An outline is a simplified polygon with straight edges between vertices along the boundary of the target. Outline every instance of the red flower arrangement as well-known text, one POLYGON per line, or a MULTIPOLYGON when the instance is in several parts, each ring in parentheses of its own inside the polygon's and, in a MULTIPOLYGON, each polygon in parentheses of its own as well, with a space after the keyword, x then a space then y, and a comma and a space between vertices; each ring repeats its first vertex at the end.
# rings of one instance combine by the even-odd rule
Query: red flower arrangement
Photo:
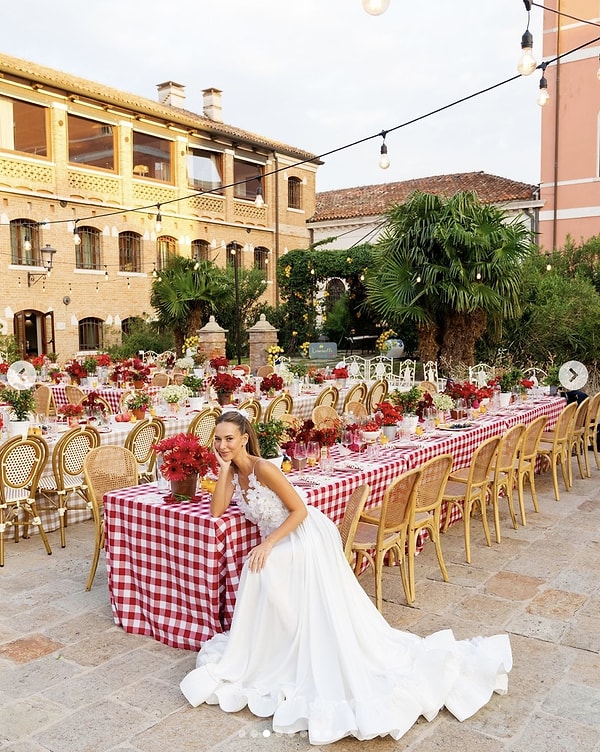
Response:
POLYGON ((422 396, 419 400, 415 412, 421 421, 424 416, 424 411, 434 406, 432 394, 428 392, 424 392, 422 396))
POLYGON ((520 384, 523 388, 528 389, 533 388, 533 387, 535 383, 533 380, 529 379, 522 379, 520 383, 520 384))
POLYGON ((255 392, 255 388, 254 384, 250 383, 246 383, 242 385, 241 390, 245 393, 253 393, 255 392))
POLYGON ((106 411, 106 404, 102 401, 98 399, 99 395, 96 391, 91 391, 81 403, 82 406, 91 413, 101 412, 103 415, 106 411))
POLYGON ((144 364, 142 360, 138 358, 131 358, 122 362, 122 375, 124 379, 134 382, 139 381, 146 383, 149 379, 150 375, 150 368, 144 364))
POLYGON ((31 363, 34 367, 36 370, 40 370, 44 365, 46 361, 46 359, 44 355, 41 355, 31 358, 31 363))
POLYGON ((220 372, 211 378, 211 383, 217 393, 233 392, 241 386, 242 382, 239 378, 227 373, 220 372))
POLYGON ((64 368, 67 373, 74 378, 79 379, 85 378, 88 376, 88 372, 80 362, 76 359, 72 359, 66 363, 64 368))
POLYGON ((5 374, 7 373, 10 364, 7 362, 3 361, 1 362, 0 363, 0 373, 5 374))
POLYGON ((152 447, 155 451, 163 456, 163 463, 160 470, 167 480, 183 480, 192 475, 204 476, 210 471, 216 475, 218 471, 218 464, 215 454, 206 447, 202 445, 199 438, 193 434, 181 433, 163 440, 152 447))
POLYGON ((344 379, 349 377, 348 369, 345 367, 337 367, 333 369, 333 375, 335 379, 344 379))
POLYGON ((288 425, 286 432, 287 442, 280 445, 287 451, 293 443, 306 443, 310 441, 316 441, 322 446, 332 447, 339 439, 341 432, 341 420, 332 421, 331 425, 318 429, 311 419, 307 419, 298 427, 288 425))
POLYGON ((97 365, 101 367, 109 367, 112 361, 110 355, 105 353, 96 355, 97 365))
POLYGON ((220 368, 227 368, 229 365, 229 360, 224 356, 220 355, 210 359, 209 362, 212 368, 216 370, 220 368))
POLYGON ((402 409, 387 401, 377 404, 375 418, 379 425, 390 426, 395 426, 402 417, 402 409))
POLYGON ((69 403, 58 408, 58 413, 68 418, 71 417, 78 417, 84 414, 84 408, 83 404, 73 404, 69 403))
POLYGON ((283 378, 276 373, 270 375, 263 378, 260 385, 260 390, 266 393, 272 390, 280 390, 283 388, 284 384, 283 378))

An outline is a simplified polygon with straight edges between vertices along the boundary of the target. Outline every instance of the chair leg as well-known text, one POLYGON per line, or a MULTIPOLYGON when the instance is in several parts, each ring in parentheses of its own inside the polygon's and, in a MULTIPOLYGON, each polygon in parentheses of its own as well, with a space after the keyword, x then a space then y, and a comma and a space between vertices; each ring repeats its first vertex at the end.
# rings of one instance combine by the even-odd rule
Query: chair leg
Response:
POLYGON ((558 483, 558 464, 557 457, 551 456, 551 466, 553 483, 555 499, 556 501, 560 501, 560 497, 558 483))
POLYGON ((439 528, 439 520, 434 517, 434 521, 432 525, 428 527, 430 537, 435 547, 438 562, 442 576, 445 582, 449 582, 449 578, 442 552, 439 528))
POLYGON ((566 490, 569 491, 572 485, 572 480, 571 473, 572 467, 571 456, 566 456, 570 451, 570 447, 565 446, 558 455, 558 459, 561 469, 561 473, 566 490))
POLYGON ((30 504, 31 513, 33 516, 32 520, 32 524, 36 525, 48 555, 52 555, 52 552, 47 536, 40 519, 37 510, 34 500, 30 500, 30 504))
POLYGON ((465 547, 465 558, 467 563, 471 563, 470 538, 470 529, 471 507, 465 498, 463 508, 464 539, 465 547))
POLYGON ((518 473, 517 478, 518 500, 521 518, 521 523, 523 526, 527 526, 526 518, 524 502, 524 489, 525 479, 527 475, 527 471, 523 471, 518 473))
POLYGON ((499 502, 501 489, 504 487, 504 483, 500 485, 494 485, 491 496, 495 531, 496 542, 501 544, 501 534, 499 512, 499 502))
POLYGON ((409 605, 412 605, 416 597, 415 576, 416 539, 417 538, 415 529, 408 530, 407 553, 407 586, 405 589, 406 598, 409 605))
POLYGON ((481 511, 483 528, 486 541, 488 547, 492 546, 491 545, 491 540, 489 527, 487 519, 487 497, 488 489, 482 490, 481 495, 479 499, 479 504, 481 511))

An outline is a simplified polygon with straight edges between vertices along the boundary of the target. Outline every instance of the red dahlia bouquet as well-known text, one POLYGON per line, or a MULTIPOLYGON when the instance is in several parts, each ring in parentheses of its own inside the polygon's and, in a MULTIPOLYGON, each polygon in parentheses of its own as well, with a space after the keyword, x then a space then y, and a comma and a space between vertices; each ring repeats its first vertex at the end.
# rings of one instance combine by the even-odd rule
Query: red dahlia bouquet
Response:
POLYGON ((161 472, 167 480, 183 480, 192 475, 204 476, 210 471, 216 475, 218 471, 218 465, 215 454, 206 447, 201 444, 200 440, 196 435, 181 433, 165 439, 154 445, 153 449, 163 457, 163 463, 161 467, 161 472))

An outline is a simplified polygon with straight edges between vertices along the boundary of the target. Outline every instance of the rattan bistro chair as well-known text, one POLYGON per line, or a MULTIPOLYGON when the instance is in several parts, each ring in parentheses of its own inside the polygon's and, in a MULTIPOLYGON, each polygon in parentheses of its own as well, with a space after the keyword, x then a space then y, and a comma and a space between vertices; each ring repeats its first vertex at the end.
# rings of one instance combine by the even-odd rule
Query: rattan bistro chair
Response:
POLYGON ((576 402, 572 402, 564 407, 560 414, 553 430, 543 432, 539 444, 538 453, 548 459, 551 468, 555 500, 560 501, 560 495, 558 481, 558 466, 560 465, 562 477, 566 490, 570 490, 571 484, 571 461, 568 455, 570 447, 570 437, 575 416, 578 406, 576 402))
POLYGON ((213 442, 217 418, 218 418, 222 411, 220 407, 207 407, 200 411, 190 422, 187 432, 196 435, 200 440, 203 446, 211 448, 213 442))
POLYGON ((343 413, 347 413, 347 407, 350 402, 364 402, 367 394, 367 386, 365 382, 360 382, 350 387, 347 392, 344 399, 342 411, 343 413))
POLYGON ((260 402, 256 398, 250 397, 252 398, 247 399, 240 404, 238 410, 245 410, 248 414, 248 418, 251 423, 259 422, 261 417, 262 411, 262 407, 260 402))
POLYGON ((443 499, 448 505, 443 531, 446 532, 450 523, 453 507, 457 506, 461 509, 464 528, 465 558, 467 563, 471 563, 471 542, 470 529, 471 517, 473 510, 476 506, 480 507, 485 538, 487 545, 491 547, 491 541, 486 511, 487 495, 490 489, 490 472, 500 440, 500 436, 495 436, 481 443, 477 448, 472 457, 470 466, 451 473, 444 492, 443 499))
MULTIPOLYGON (((588 454, 588 445, 587 440, 588 432, 589 410, 592 405, 592 400, 588 397, 578 405, 569 438, 569 446, 567 452, 570 465, 572 454, 576 457, 581 478, 584 479, 591 476, 588 454)), ((571 479, 572 481, 572 468, 570 467, 571 479)))
POLYGON ((151 482, 154 478, 154 469, 156 458, 156 454, 152 446, 161 441, 165 435, 165 426, 163 422, 154 418, 150 418, 137 422, 127 435, 124 446, 132 452, 135 457, 138 464, 138 471, 140 482, 151 482))
POLYGON ((600 392, 597 393, 591 397, 591 402, 588 415, 588 423, 586 443, 587 448, 593 450, 596 466, 600 471, 600 453, 598 445, 598 434, 600 423, 600 392))
POLYGON ((279 418, 282 414, 286 413, 290 414, 293 413, 293 398, 287 393, 282 393, 282 394, 275 396, 268 405, 265 410, 262 421, 266 423, 279 418))
POLYGON ((354 415, 355 419, 358 421, 368 418, 368 413, 366 408, 363 402, 353 401, 346 405, 345 413, 350 415, 354 415))
POLYGON ((7 528, 14 527, 14 541, 19 541, 19 527, 24 527, 24 537, 28 537, 29 524, 37 526, 46 551, 49 556, 52 552, 46 534, 40 520, 35 499, 38 481, 48 457, 48 448, 46 443, 41 437, 33 436, 23 439, 19 436, 2 443, 0 447, 0 567, 4 566, 5 538, 7 528))
POLYGON ((83 465, 85 457, 90 450, 100 445, 101 441, 99 432, 91 426, 87 425, 71 429, 61 436, 56 443, 52 452, 52 476, 46 476, 41 478, 38 485, 38 491, 58 512, 60 528, 61 548, 66 547, 66 529, 68 522, 68 511, 73 508, 74 495, 80 499, 77 509, 89 507, 89 499, 83 473, 83 465))
MULTIPOLYGON (((53 414, 52 408, 53 402, 53 394, 50 387, 40 383, 34 391, 35 409, 36 414, 40 415, 41 414, 47 416, 53 414)), ((54 415, 56 411, 54 408, 54 415)))
POLYGON ((375 599, 377 610, 382 611, 382 576, 384 560, 388 554, 400 564, 400 571, 406 599, 410 599, 411 593, 407 575, 405 554, 409 519, 415 496, 421 476, 421 469, 413 469, 404 473, 392 481, 384 493, 377 524, 360 521, 357 526, 352 545, 352 552, 356 554, 355 574, 361 571, 364 558, 373 567, 375 582, 375 599))
POLYGON ((340 417, 334 408, 326 405, 321 405, 313 408, 311 415, 312 422, 313 422, 316 429, 331 428, 340 424, 340 417))
POLYGON ((371 386, 368 392, 365 400, 365 404, 368 414, 371 414, 375 411, 376 405, 383 401, 388 393, 389 387, 387 380, 383 379, 374 382, 371 386))
POLYGON ((370 492, 370 487, 367 483, 357 487, 352 493, 346 505, 343 518, 338 528, 340 534, 345 556, 351 566, 353 564, 354 554, 352 547, 359 521, 370 492))
POLYGON ((89 490, 89 498, 92 510, 94 522, 94 550, 89 574, 86 586, 86 591, 91 589, 99 560, 100 551, 104 548, 104 531, 103 498, 108 491, 134 486, 138 484, 138 463, 132 452, 124 447, 113 445, 103 445, 93 449, 86 455, 84 463, 84 475, 86 484, 89 490))
POLYGON ((537 418, 526 427, 519 449, 515 468, 516 474, 516 481, 521 520, 523 526, 527 525, 524 501, 525 480, 529 482, 533 505, 537 513, 539 509, 535 485, 535 473, 540 439, 548 418, 544 415, 537 418))
POLYGON ((86 398, 86 394, 79 386, 68 384, 64 387, 66 399, 68 404, 78 405, 86 398))
POLYGON ((339 391, 333 384, 324 388, 317 397, 314 404, 314 408, 321 406, 325 406, 333 408, 336 408, 339 396, 339 391))
POLYGON ((501 534, 499 508, 502 498, 506 499, 513 529, 518 528, 513 500, 513 493, 517 470, 518 454, 521 448, 526 429, 525 425, 521 423, 508 429, 502 437, 496 455, 495 463, 492 469, 491 501, 493 510, 496 539, 496 543, 501 543, 501 534))

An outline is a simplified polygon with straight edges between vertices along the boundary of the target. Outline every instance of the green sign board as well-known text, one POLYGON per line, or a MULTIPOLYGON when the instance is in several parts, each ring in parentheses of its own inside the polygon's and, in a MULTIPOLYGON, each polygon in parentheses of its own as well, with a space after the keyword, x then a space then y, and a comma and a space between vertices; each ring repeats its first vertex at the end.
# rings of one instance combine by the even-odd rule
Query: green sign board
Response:
POLYGON ((315 342, 309 344, 309 359, 328 359, 337 357, 337 344, 334 342, 315 342))

